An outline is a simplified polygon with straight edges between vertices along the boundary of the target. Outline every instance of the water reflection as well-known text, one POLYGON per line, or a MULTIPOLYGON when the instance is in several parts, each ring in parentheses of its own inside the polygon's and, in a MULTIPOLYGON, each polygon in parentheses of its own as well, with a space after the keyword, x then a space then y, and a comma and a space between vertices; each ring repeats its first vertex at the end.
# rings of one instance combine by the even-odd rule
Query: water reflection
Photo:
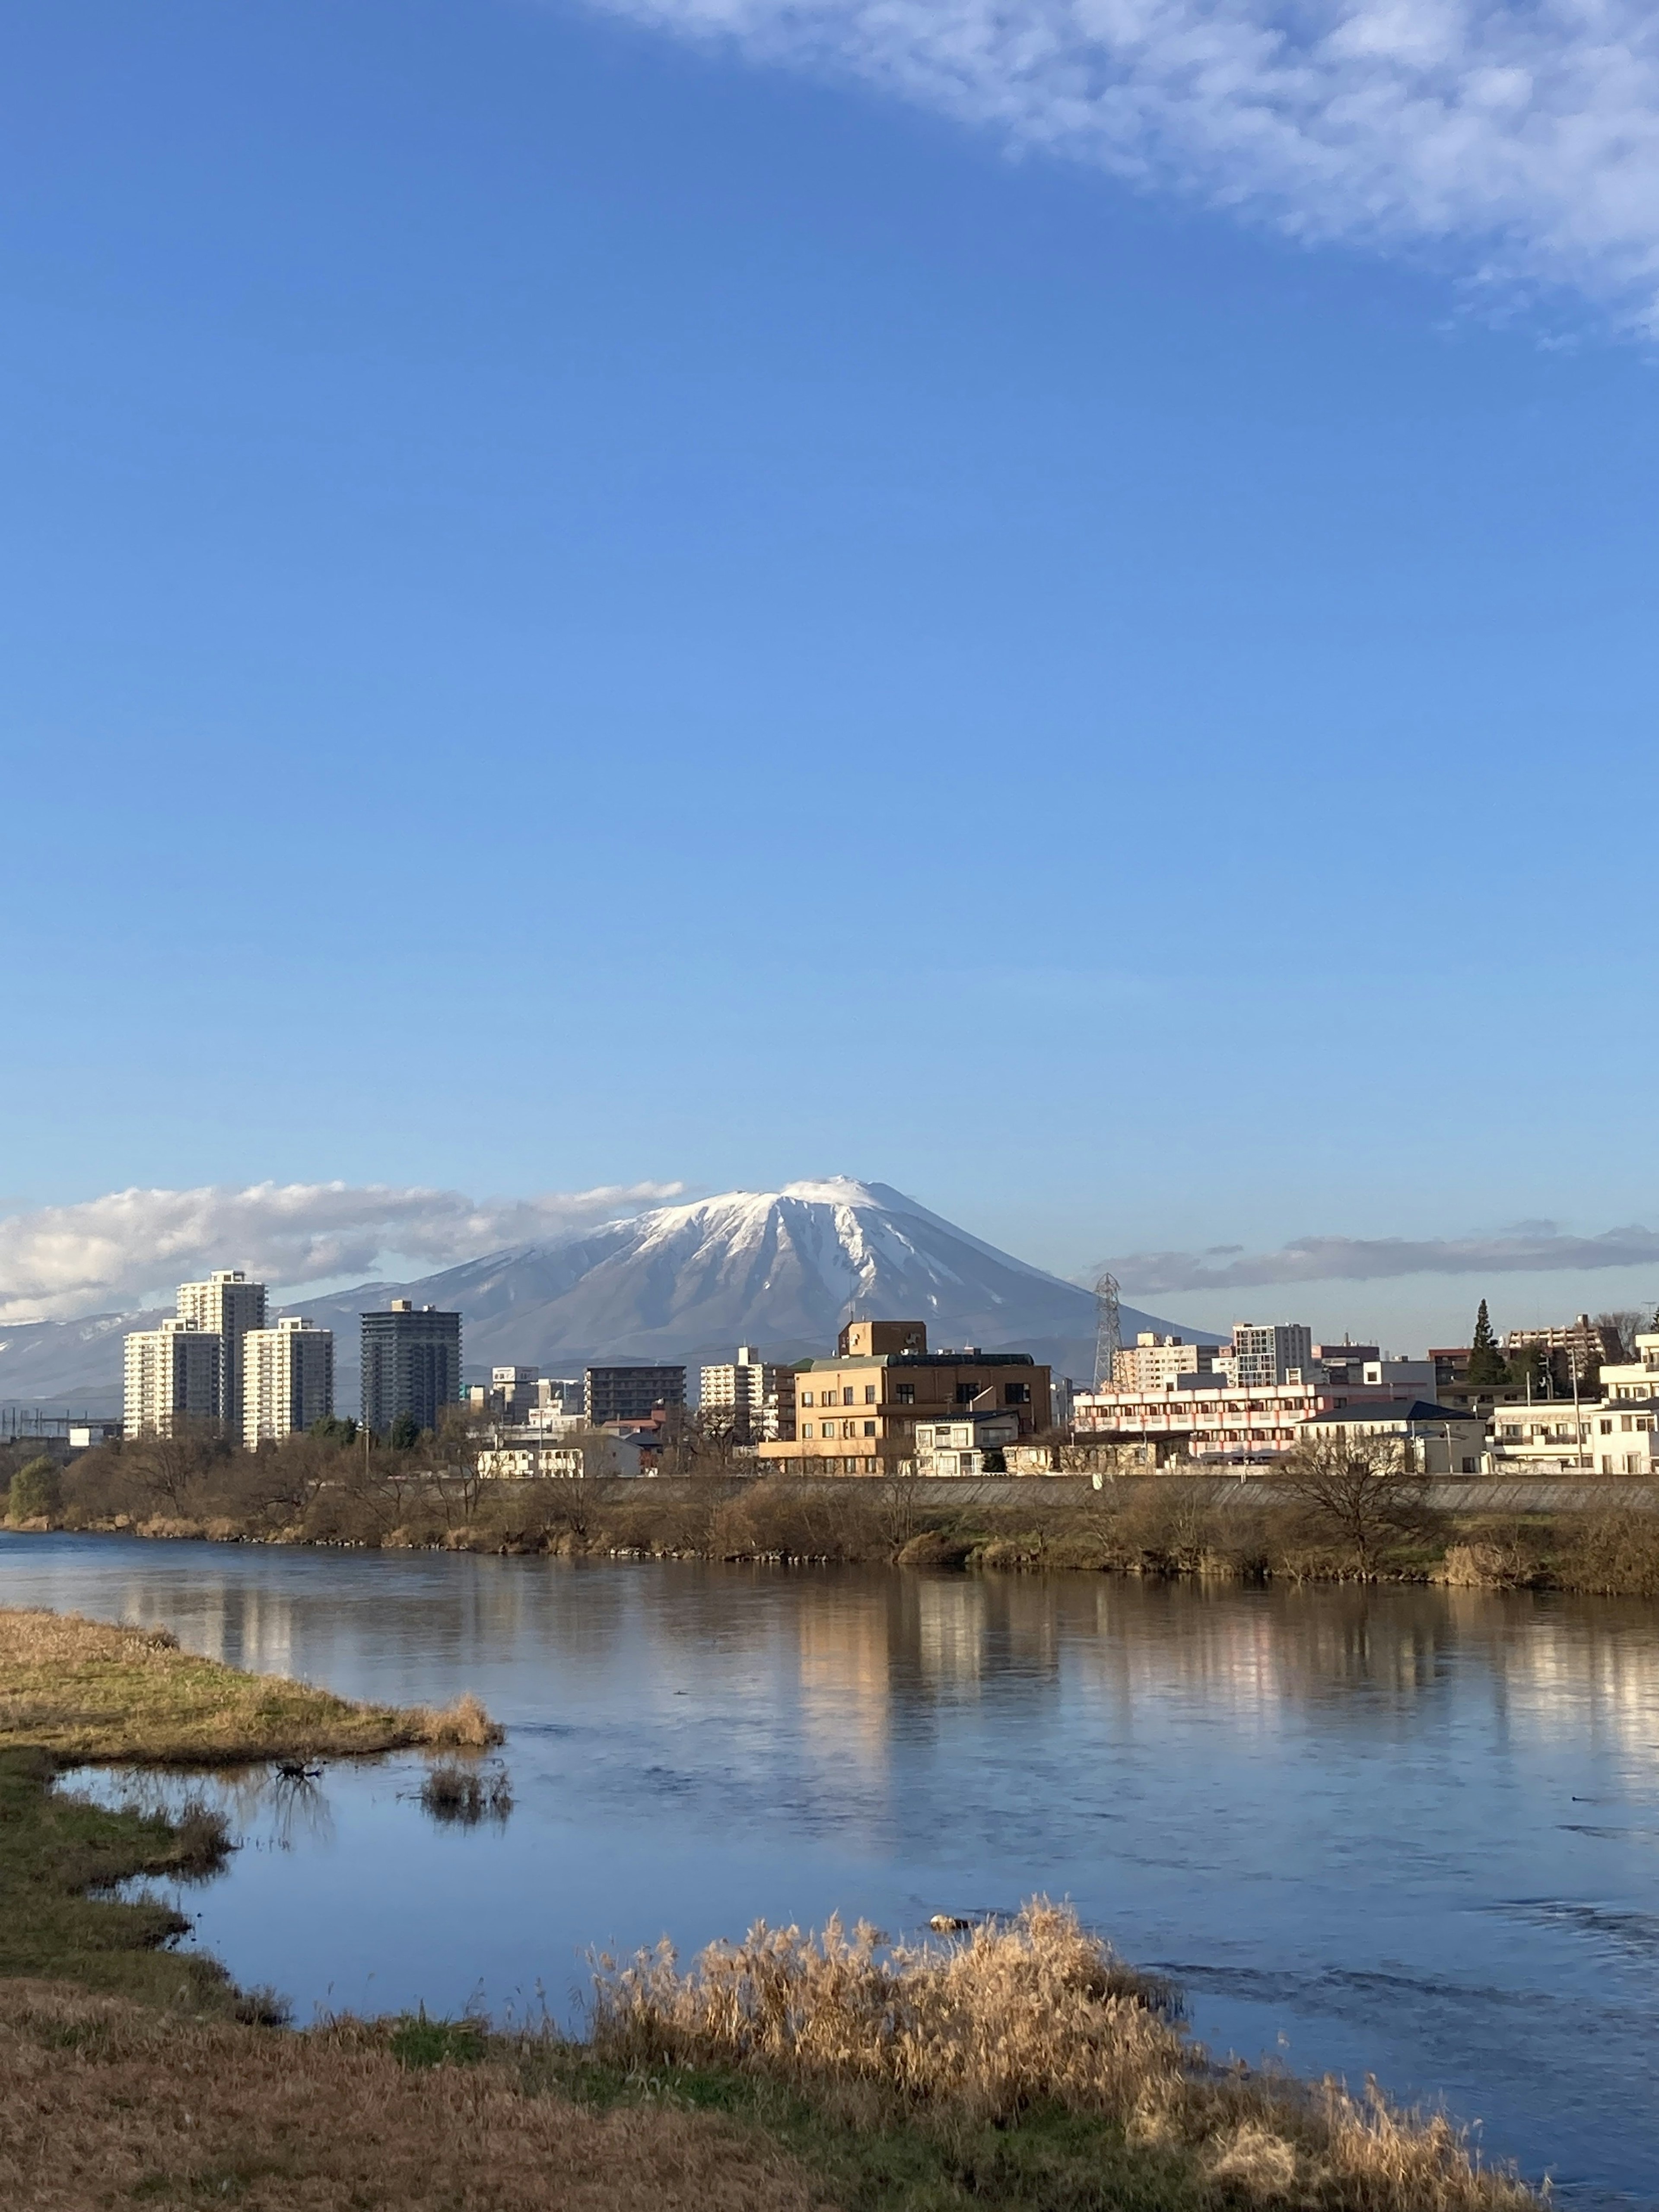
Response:
POLYGON ((666 1930, 686 1949, 749 1922, 866 1916, 896 1931, 1044 1891, 1069 1895, 1131 1955, 1185 1980, 1205 2039, 1255 2056, 1287 2033, 1293 2063, 1337 2068, 1484 2117, 1491 2149, 1559 2165, 1564 2202, 1649 2203, 1659 2161, 1650 2079, 1659 2061, 1659 1634, 1647 1607, 1451 1590, 1165 1586, 1104 1577, 821 1572, 290 1552, 34 1537, 0 1540, 0 1597, 173 1626, 187 1647, 385 1701, 441 1703, 470 1688, 507 1723, 515 1808, 509 1823, 428 1820, 418 1759, 339 1766, 296 1788, 266 1771, 209 1783, 243 1844, 228 1873, 185 1905, 240 1979, 289 1990, 302 2018, 325 2007, 458 2008, 480 1984, 498 2009, 565 1990, 590 1945, 630 1950, 666 1930))

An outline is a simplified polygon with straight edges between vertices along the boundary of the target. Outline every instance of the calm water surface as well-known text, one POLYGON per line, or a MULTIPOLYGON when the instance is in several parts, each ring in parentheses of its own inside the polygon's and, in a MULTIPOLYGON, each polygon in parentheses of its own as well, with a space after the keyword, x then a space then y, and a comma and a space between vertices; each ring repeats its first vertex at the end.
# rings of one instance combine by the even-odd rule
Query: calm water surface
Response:
POLYGON ((416 1803, 419 1761, 331 1768, 315 1790, 223 1784, 243 1846, 224 1877, 182 1895, 202 1942, 244 1983, 275 1984, 307 2015, 319 2008, 570 2008, 589 1947, 631 1949, 666 1934, 688 1950, 756 1919, 820 1923, 831 1910, 913 1930, 933 1911, 1009 1908, 1035 1891, 1067 1896, 1130 1957, 1178 1976, 1211 2046, 1378 2078, 1404 2098, 1437 2098, 1575 2206, 1659 2205, 1659 1626, 1646 1607, 1476 1593, 1169 1587, 1105 1577, 981 1577, 876 1571, 795 1571, 229 1547, 93 1538, 0 1539, 0 1598, 173 1626, 188 1649, 383 1700, 442 1702, 471 1688, 505 1722, 515 1809, 503 1828, 441 1829, 416 1803))

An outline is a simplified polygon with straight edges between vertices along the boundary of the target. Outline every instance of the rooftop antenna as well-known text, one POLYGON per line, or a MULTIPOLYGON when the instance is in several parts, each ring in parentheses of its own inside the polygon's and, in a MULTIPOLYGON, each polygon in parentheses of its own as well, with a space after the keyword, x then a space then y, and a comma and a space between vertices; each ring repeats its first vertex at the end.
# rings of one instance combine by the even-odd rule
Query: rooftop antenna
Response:
POLYGON ((1097 1390, 1111 1386, 1115 1379, 1115 1358, 1121 1347, 1121 1328, 1119 1282, 1110 1272, 1101 1273, 1095 1286, 1097 1307, 1097 1332, 1094 1386, 1097 1390))

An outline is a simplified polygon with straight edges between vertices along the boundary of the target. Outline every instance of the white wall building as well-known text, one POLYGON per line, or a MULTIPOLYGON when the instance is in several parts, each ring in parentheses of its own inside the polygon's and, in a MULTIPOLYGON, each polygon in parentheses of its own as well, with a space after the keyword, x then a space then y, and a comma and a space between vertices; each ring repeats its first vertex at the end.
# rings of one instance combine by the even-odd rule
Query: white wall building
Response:
POLYGON ((1328 1438, 1396 1445, 1406 1471, 1432 1476, 1474 1476, 1480 1474, 1486 1443, 1485 1419, 1428 1401, 1390 1404, 1356 1404, 1313 1416, 1304 1426, 1303 1436, 1310 1441, 1328 1438))
POLYGON ((750 1346, 739 1346, 734 1363, 705 1366, 700 1371, 700 1409, 704 1414, 730 1419, 733 1440, 742 1444, 796 1438, 796 1378, 793 1368, 763 1362, 750 1346))
POLYGON ((222 1401, 222 1340, 217 1333, 205 1331, 193 1320, 175 1317, 164 1321, 156 1330, 130 1333, 124 1346, 124 1433, 129 1437, 170 1433, 180 1419, 213 1421, 220 1418, 222 1401))
POLYGON ((179 1318, 193 1322, 201 1331, 218 1335, 222 1340, 220 1402, 216 1410, 234 1437, 244 1433, 243 1346, 247 1332, 267 1327, 267 1291, 264 1284, 251 1281, 242 1270, 216 1270, 206 1281, 182 1284, 178 1288, 176 1310, 179 1318))
POLYGON ((274 1328, 249 1330, 241 1340, 244 1359, 242 1442, 251 1449, 265 1439, 280 1440, 333 1414, 334 1360, 333 1332, 317 1328, 309 1320, 295 1316, 279 1319, 274 1328))
POLYGON ((1231 1350, 1224 1350, 1217 1364, 1224 1366, 1229 1381, 1237 1387, 1249 1389, 1283 1384, 1295 1378, 1310 1381, 1313 1357, 1310 1329, 1304 1324, 1234 1324, 1231 1350))
POLYGON ((1150 1393, 1176 1383, 1182 1376, 1212 1373, 1221 1347, 1194 1342, 1173 1334, 1144 1332, 1138 1334, 1134 1346, 1120 1350, 1114 1355, 1112 1384, 1116 1389, 1150 1393))
POLYGON ((557 1443, 544 1431, 522 1431, 515 1434, 501 1433, 478 1455, 478 1474, 484 1480, 526 1480, 638 1477, 641 1473, 641 1445, 637 1438, 590 1431, 557 1443))
POLYGON ((1018 1416, 997 1411, 975 1412, 968 1409, 939 1420, 919 1419, 915 1425, 914 1468, 917 1475, 934 1477, 959 1477, 982 1474, 988 1452, 1005 1453, 1019 1437, 1018 1416))

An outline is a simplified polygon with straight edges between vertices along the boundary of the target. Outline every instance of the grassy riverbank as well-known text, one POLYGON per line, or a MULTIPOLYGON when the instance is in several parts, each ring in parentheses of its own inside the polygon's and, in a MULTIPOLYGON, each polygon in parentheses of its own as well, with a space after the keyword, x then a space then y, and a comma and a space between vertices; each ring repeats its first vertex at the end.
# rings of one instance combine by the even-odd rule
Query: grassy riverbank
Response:
POLYGON ((163 1948, 189 1924, 157 1901, 116 1902, 106 1894, 113 1885, 143 1875, 190 1878, 215 1871, 229 1845, 222 1818, 198 1806, 175 1823, 132 1810, 97 1807, 54 1786, 63 1767, 97 1761, 212 1768, 272 1759, 358 1755, 416 1746, 483 1747, 500 1735, 476 1701, 466 1698, 445 1713, 359 1705, 286 1678, 254 1675, 182 1652, 172 1634, 33 1610, 0 1609, 0 1976, 51 1976, 192 2011, 234 2012, 240 2002, 216 1964, 202 1957, 163 1948))
POLYGON ((1306 1580, 1352 1577, 1659 1597, 1659 1516, 1647 1485, 1607 1485, 1602 1503, 1577 1511, 1437 1512, 1408 1495, 1374 1514, 1367 1529, 1273 1481, 1254 1482, 1242 1498, 1235 1483, 1195 1470, 1116 1481, 1097 1492, 1085 1481, 988 1498, 973 1484, 877 1479, 822 1482, 749 1479, 486 1483, 382 1448, 367 1455, 301 1436, 276 1451, 230 1454, 209 1439, 168 1439, 87 1454, 64 1474, 57 1506, 30 1525, 214 1540, 724 1560, 923 1565, 989 1571, 1058 1570, 1306 1580))
POLYGON ((744 1945, 718 1948, 683 1976, 664 1958, 601 1977, 590 2041, 574 2045, 546 2033, 500 2036, 477 2021, 336 2021, 304 2034, 156 2011, 37 1981, 0 1983, 0 2166, 19 2201, 45 2206, 196 2205, 229 2198, 246 2207, 361 2212, 366 2208, 581 2208, 581 2212, 708 2207, 724 2212, 1227 2212, 1227 2208, 1321 2208, 1321 2212, 1522 2212, 1539 2201, 1510 2179, 1476 2167, 1443 2119, 1418 2120, 1339 2087, 1212 2068, 1182 2033, 1165 1990, 1121 1966, 1065 1912, 1037 1905, 1015 1921, 926 1951, 883 1953, 871 1938, 756 1931, 744 1945))
POLYGON ((202 1766, 247 1764, 271 1759, 356 1756, 413 1747, 484 1747, 500 1735, 475 1699, 464 1698, 445 1712, 356 1704, 287 1677, 253 1674, 181 1651, 170 1632, 106 1624, 41 1610, 0 1609, 0 1749, 46 1752, 64 1763, 118 1760, 202 1766))

